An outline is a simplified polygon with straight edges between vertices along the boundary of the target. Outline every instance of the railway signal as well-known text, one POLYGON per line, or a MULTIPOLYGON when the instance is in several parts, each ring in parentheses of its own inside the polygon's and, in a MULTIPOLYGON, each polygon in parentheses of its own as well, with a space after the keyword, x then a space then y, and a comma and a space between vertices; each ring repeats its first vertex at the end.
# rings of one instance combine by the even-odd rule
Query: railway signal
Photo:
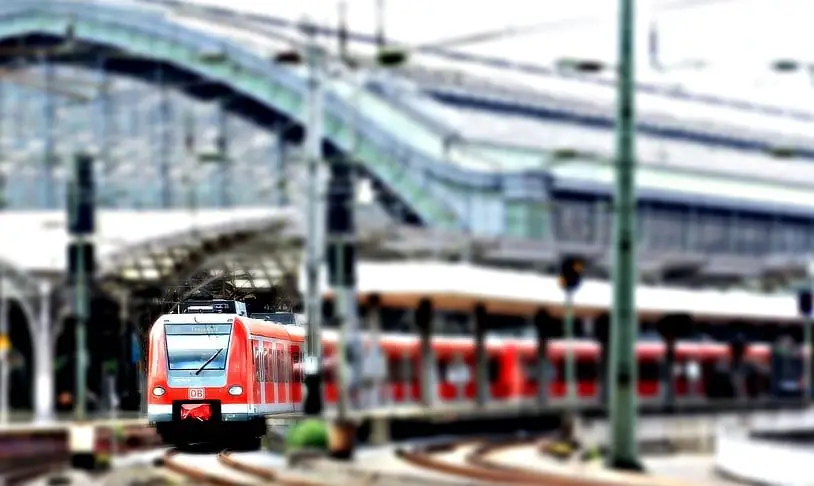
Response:
MULTIPOLYGON (((580 286, 585 268, 585 261, 579 257, 567 256, 561 262, 559 281, 565 295, 564 310, 564 337, 569 343, 574 337, 574 323, 573 294, 580 286)), ((566 351, 566 364, 565 368, 566 380, 566 396, 569 404, 574 404, 577 398, 576 389, 575 362, 573 349, 569 347, 566 351)))
POLYGON ((86 327, 90 312, 90 282, 95 269, 94 245, 90 238, 95 230, 95 188, 93 172, 93 160, 91 156, 80 153, 75 156, 73 177, 68 186, 68 230, 70 238, 67 250, 68 270, 68 280, 73 289, 74 301, 76 351, 76 382, 75 419, 84 421, 86 410, 86 384, 88 359, 86 327))

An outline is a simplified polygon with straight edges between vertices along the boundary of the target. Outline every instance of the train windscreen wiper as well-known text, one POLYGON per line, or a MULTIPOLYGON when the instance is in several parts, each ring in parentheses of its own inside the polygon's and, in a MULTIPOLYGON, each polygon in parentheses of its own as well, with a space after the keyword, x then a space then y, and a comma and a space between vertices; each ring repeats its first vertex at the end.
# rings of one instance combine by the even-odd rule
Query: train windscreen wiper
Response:
POLYGON ((215 351, 212 356, 211 356, 196 370, 195 375, 199 375, 204 369, 207 366, 223 351, 223 348, 220 348, 215 351))

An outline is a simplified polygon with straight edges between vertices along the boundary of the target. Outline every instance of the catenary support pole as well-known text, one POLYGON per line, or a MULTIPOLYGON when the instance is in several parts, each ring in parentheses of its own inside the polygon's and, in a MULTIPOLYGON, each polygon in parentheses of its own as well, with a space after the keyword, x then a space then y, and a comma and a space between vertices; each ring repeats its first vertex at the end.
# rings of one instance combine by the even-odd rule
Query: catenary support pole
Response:
POLYGON ((304 363, 305 400, 302 408, 306 415, 320 415, 323 410, 321 364, 321 295, 320 274, 323 246, 321 236, 323 232, 321 214, 323 208, 319 201, 324 195, 320 167, 322 156, 322 92, 320 56, 316 40, 316 27, 306 20, 301 27, 307 41, 308 91, 306 141, 307 175, 308 183, 306 257, 306 315, 307 319, 306 340, 306 353, 304 363))
POLYGON ((613 274, 610 381, 611 385, 610 401, 611 425, 610 448, 608 458, 609 466, 616 469, 641 470, 636 444, 636 365, 634 351, 637 329, 635 306, 636 264, 635 257, 635 220, 636 204, 635 181, 634 48, 634 0, 619 0, 619 58, 616 127, 616 141, 613 244, 614 260, 613 274))

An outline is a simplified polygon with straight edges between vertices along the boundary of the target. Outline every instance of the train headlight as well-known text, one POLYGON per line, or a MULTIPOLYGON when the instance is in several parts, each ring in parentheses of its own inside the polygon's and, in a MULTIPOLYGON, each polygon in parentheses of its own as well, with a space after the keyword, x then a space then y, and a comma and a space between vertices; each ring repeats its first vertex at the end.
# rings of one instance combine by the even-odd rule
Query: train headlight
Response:
POLYGON ((163 396, 166 392, 164 388, 160 386, 157 386, 152 389, 152 394, 157 397, 159 397, 163 396))
POLYGON ((237 396, 242 395, 243 391, 242 387, 238 386, 232 386, 228 389, 228 393, 233 396, 237 396))

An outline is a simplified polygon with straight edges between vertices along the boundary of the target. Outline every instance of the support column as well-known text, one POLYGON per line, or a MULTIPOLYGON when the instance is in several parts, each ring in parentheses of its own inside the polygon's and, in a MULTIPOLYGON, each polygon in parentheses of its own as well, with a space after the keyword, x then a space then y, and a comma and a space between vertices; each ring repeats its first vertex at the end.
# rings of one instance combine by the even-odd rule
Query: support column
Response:
POLYGON ((306 286, 306 311, 307 323, 304 368, 305 374, 304 379, 305 387, 304 413, 309 416, 321 415, 323 407, 321 365, 322 356, 321 339, 322 316, 320 311, 322 295, 322 287, 319 271, 323 261, 324 249, 324 208, 323 201, 325 189, 321 176, 323 125, 323 98, 321 65, 315 38, 316 33, 314 27, 303 25, 303 31, 308 40, 307 59, 309 70, 307 109, 305 114, 307 122, 306 128, 307 188, 306 264, 305 268, 306 286))
POLYGON ((549 375, 548 370, 549 366, 548 353, 548 342, 551 332, 549 324, 550 320, 548 313, 543 309, 539 309, 533 317, 533 324, 537 333, 537 356, 535 373, 538 386, 537 395, 537 402, 540 407, 544 407, 548 404, 549 381, 549 375))
POLYGON ((110 87, 111 81, 106 68, 106 59, 103 55, 96 60, 97 77, 99 85, 99 92, 95 124, 95 136, 101 139, 99 146, 99 158, 102 163, 102 168, 100 172, 100 186, 105 188, 104 204, 109 205, 117 198, 115 192, 121 190, 121 188, 112 189, 109 184, 111 177, 113 163, 111 155, 112 151, 111 136, 115 124, 113 118, 113 104, 110 94, 110 87))
POLYGON ((434 377, 435 359, 431 338, 434 323, 432 302, 426 298, 420 301, 415 314, 415 323, 419 332, 420 342, 420 368, 419 372, 420 394, 421 400, 424 405, 429 407, 433 405, 435 401, 434 377))
POLYGON ((488 360, 488 355, 486 349, 486 333, 488 325, 486 321, 488 316, 485 306, 482 304, 477 304, 474 311, 475 345, 475 357, 476 367, 475 371, 476 385, 476 401, 479 406, 485 405, 490 395, 490 390, 488 360))
POLYGON ((225 208, 232 206, 232 181, 231 162, 229 154, 229 142, 227 105, 227 101, 221 100, 219 104, 218 113, 218 133, 216 141, 216 150, 219 160, 220 198, 219 203, 220 207, 225 208))
POLYGON ((614 266, 613 264, 611 359, 610 367, 613 387, 610 394, 610 444, 607 464, 613 469, 642 470, 636 437, 637 403, 637 369, 635 355, 635 345, 637 333, 637 322, 635 292, 637 276, 636 265, 636 190, 635 181, 636 161, 635 138, 635 97, 634 41, 635 25, 634 0, 619 0, 619 40, 618 93, 616 123, 615 189, 613 203, 614 218, 613 241, 614 266))
POLYGON ((35 421, 39 423, 53 422, 55 418, 54 405, 54 357, 56 338, 53 334, 53 328, 51 310, 51 284, 46 281, 42 281, 39 288, 40 308, 38 329, 34 336, 35 380, 35 421))
POLYGON ((276 142, 273 147, 274 155, 273 159, 275 164, 274 170, 277 183, 273 198, 276 206, 286 206, 290 203, 289 190, 289 180, 290 175, 287 170, 288 158, 288 144, 286 139, 284 126, 277 129, 276 138, 276 142))
POLYGON ((54 66, 50 59, 42 55, 40 62, 44 70, 45 93, 43 118, 44 138, 44 147, 42 171, 43 176, 42 195, 42 204, 44 209, 56 209, 56 187, 54 177, 54 171, 56 163, 56 104, 54 92, 54 66))
POLYGON ((158 70, 160 95, 159 113, 159 166, 161 182, 161 196, 160 207, 167 209, 171 207, 173 202, 173 182, 171 176, 171 153, 173 145, 172 135, 174 128, 174 124, 172 118, 172 104, 169 99, 168 94, 168 87, 165 79, 163 66, 159 66, 158 70))

